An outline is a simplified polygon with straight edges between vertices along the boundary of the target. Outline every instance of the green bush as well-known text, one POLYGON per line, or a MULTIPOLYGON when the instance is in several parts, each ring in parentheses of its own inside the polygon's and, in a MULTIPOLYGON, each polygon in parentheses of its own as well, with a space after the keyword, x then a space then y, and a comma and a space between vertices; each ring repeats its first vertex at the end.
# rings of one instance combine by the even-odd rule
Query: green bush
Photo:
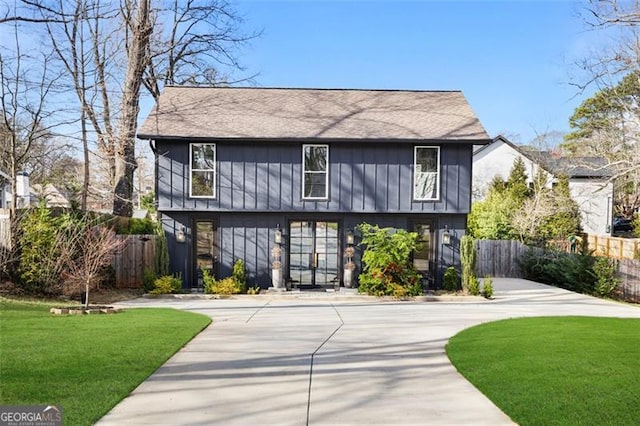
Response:
POLYGON ((150 291, 150 294, 171 294, 180 293, 182 289, 182 278, 170 275, 165 275, 158 278, 154 281, 154 289, 150 291))
POLYGON ((140 235, 155 234, 157 230, 158 224, 153 220, 147 217, 145 218, 135 218, 117 217, 115 221, 115 229, 117 234, 124 235, 140 235))
POLYGON ((19 285, 25 292, 33 294, 50 295, 58 295, 62 290, 61 266, 58 261, 61 255, 61 246, 60 242, 63 238, 64 227, 71 218, 67 215, 55 217, 42 201, 37 207, 30 210, 21 222, 19 240, 20 258, 18 270, 20 280, 19 285))
POLYGON ((488 275, 484 278, 482 294, 483 296, 484 297, 488 299, 492 298, 493 294, 493 285, 491 277, 488 275))
POLYGON ((155 282, 157 278, 158 278, 156 273, 151 269, 146 268, 143 272, 142 281, 142 286, 145 293, 150 293, 155 287, 155 282))
POLYGON ((209 294, 213 294, 214 292, 214 287, 216 283, 216 279, 208 269, 204 269, 202 270, 203 278, 203 284, 205 293, 209 294))
POLYGON ((237 282, 235 278, 231 277, 228 277, 221 280, 217 280, 211 287, 211 291, 213 294, 226 295, 237 294, 242 293, 243 289, 241 285, 237 282))
POLYGON ((451 266, 447 268, 444 274, 443 281, 443 286, 446 291, 451 292, 456 292, 460 287, 460 276, 458 272, 455 267, 451 266))
POLYGON ((244 263, 242 259, 237 259, 233 266, 232 272, 232 276, 236 281, 239 285, 243 294, 246 288, 246 269, 244 263))
POLYGON ((595 259, 590 253, 584 251, 576 254, 563 252, 555 249, 549 250, 536 249, 531 248, 517 260, 525 278, 531 280, 548 284, 574 291, 593 295, 595 286, 596 280, 593 270, 595 259))
POLYGON ((620 279, 616 278, 617 265, 615 261, 608 258, 598 257, 594 263, 593 270, 596 280, 594 291, 595 295, 602 297, 612 297, 620 283, 620 279))
POLYGON ((254 286, 256 287, 249 287, 247 290, 247 294, 251 295, 255 295, 259 294, 261 289, 259 286, 254 286))
POLYGON ((473 277, 476 260, 476 243, 472 236, 466 235, 460 239, 460 251, 462 270, 462 287, 464 291, 469 291, 471 277, 473 277))
POLYGON ((422 294, 421 277, 415 268, 411 260, 411 254, 419 248, 418 233, 388 228, 380 228, 376 226, 363 223, 356 228, 362 233, 361 243, 365 248, 362 258, 363 265, 362 272, 359 276, 359 292, 377 296, 390 295, 396 297, 408 297, 422 294))
POLYGON ((474 295, 475 296, 480 295, 480 283, 478 279, 475 275, 471 275, 469 279, 468 291, 470 295, 474 295))

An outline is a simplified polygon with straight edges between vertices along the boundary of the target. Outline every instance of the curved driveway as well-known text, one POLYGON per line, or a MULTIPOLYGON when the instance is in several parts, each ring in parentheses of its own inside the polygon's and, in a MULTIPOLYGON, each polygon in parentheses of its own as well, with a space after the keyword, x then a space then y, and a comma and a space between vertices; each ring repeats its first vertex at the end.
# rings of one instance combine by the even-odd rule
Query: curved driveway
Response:
POLYGON ((302 295, 298 297, 262 295, 223 300, 183 299, 140 299, 120 304, 124 306, 168 306, 210 315, 214 322, 144 382, 100 421, 99 425, 150 424, 241 424, 245 425, 398 424, 496 425, 512 423, 510 419, 462 377, 449 362, 444 347, 449 338, 465 328, 484 322, 511 317, 573 315, 632 317, 640 318, 640 308, 602 300, 519 279, 494 279, 495 299, 490 301, 473 298, 456 298, 435 302, 394 302, 356 296, 351 297, 302 295))

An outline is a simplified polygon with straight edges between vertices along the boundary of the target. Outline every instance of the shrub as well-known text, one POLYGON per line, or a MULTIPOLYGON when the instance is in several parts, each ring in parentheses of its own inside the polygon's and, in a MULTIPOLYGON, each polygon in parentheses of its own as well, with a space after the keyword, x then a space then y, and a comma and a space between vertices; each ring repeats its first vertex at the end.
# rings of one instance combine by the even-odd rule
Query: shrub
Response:
POLYGON ((524 278, 552 285, 573 291, 592 294, 594 289, 596 280, 593 271, 593 265, 596 259, 587 252, 575 254, 571 254, 555 250, 530 249, 518 259, 524 278))
POLYGON ((483 285, 482 296, 488 299, 492 298, 493 292, 493 288, 491 276, 487 275, 484 280, 483 285))
POLYGON ((360 292, 375 296, 390 295, 398 297, 407 297, 422 294, 421 277, 411 261, 411 255, 419 246, 417 233, 389 228, 382 228, 364 223, 357 226, 362 235, 361 243, 365 248, 362 258, 363 265, 362 272, 359 276, 360 292))
POLYGON ((601 297, 612 297, 621 280, 616 277, 617 266, 615 261, 608 258, 598 257, 594 263, 593 267, 593 271, 596 278, 596 281, 594 289, 594 294, 601 297))
POLYGON ((145 293, 150 293, 155 287, 155 282, 157 278, 158 278, 156 273, 151 269, 146 268, 143 272, 142 281, 142 286, 145 293))
POLYGON ((233 266, 232 272, 232 276, 236 281, 241 288, 241 292, 245 292, 246 286, 246 271, 244 263, 242 259, 237 259, 233 266))
POLYGON ((458 272, 455 267, 451 266, 447 268, 444 274, 443 281, 443 286, 446 291, 451 292, 455 292, 459 289, 460 285, 460 277, 458 272))
POLYGON ((19 266, 20 285, 25 292, 51 295, 61 293, 61 272, 58 267, 57 262, 61 255, 61 251, 58 242, 61 227, 63 219, 59 217, 55 217, 42 201, 37 207, 29 211, 20 224, 21 235, 19 241, 21 252, 19 266))
POLYGON ((158 278, 154 281, 154 289, 150 291, 150 294, 171 294, 180 293, 182 288, 182 278, 170 275, 165 275, 158 278))
POLYGON ((203 278, 203 284, 205 293, 209 294, 213 294, 214 292, 214 287, 216 283, 216 279, 208 269, 204 269, 202 270, 203 278))
POLYGON ((114 267, 110 264, 105 264, 100 268, 97 287, 98 289, 115 288, 116 284, 116 271, 114 267))
POLYGON ((475 275, 471 275, 469 279, 468 291, 470 295, 474 295, 475 296, 480 295, 480 283, 478 279, 475 275))
POLYGON ((251 295, 255 295, 259 294, 261 289, 260 288, 259 286, 254 286, 256 287, 249 287, 247 290, 247 294, 251 295))
POLYGON ((157 229, 158 225, 155 221, 149 218, 132 218, 118 217, 115 221, 115 229, 117 234, 124 235, 138 235, 155 234, 157 229))
POLYGON ((476 261, 476 244, 474 239, 468 235, 464 235, 460 241, 460 250, 462 270, 462 289, 469 292, 470 280, 473 275, 476 261))
POLYGON ((211 287, 211 292, 215 294, 224 295, 238 294, 242 292, 242 288, 240 284, 232 277, 228 277, 221 280, 217 280, 211 287))

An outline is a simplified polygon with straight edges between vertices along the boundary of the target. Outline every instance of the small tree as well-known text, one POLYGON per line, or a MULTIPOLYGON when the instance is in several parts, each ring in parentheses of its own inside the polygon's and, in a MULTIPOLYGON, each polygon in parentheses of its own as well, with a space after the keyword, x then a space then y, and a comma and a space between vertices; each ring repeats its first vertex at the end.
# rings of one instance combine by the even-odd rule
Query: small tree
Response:
POLYGON ((476 260, 476 247, 475 240, 470 236, 466 235, 461 238, 460 245, 460 250, 462 269, 462 286, 464 291, 468 293, 471 279, 473 277, 476 260))
POLYGON ((115 231, 106 226, 88 218, 82 218, 70 222, 64 233, 59 233, 60 256, 59 261, 63 266, 64 288, 66 293, 73 293, 84 290, 85 296, 85 307, 89 306, 89 292, 99 283, 101 272, 104 267, 110 264, 114 254, 124 246, 124 240, 118 238, 115 231))

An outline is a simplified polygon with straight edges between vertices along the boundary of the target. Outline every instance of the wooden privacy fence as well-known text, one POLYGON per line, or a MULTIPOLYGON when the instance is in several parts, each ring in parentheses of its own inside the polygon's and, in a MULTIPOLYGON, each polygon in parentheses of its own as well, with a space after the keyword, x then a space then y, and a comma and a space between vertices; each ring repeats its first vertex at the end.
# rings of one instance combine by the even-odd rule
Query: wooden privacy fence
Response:
POLYGON ((595 255, 618 259, 633 259, 640 255, 640 239, 621 238, 597 235, 588 235, 588 246, 589 250, 593 250, 595 255))
POLYGON ((620 297, 623 300, 631 302, 640 303, 640 260, 623 259, 618 262, 618 276, 621 280, 621 282, 617 289, 620 297))
POLYGON ((11 245, 11 223, 9 218, 0 216, 0 248, 9 248, 11 245))
POLYGON ((114 256, 112 265, 115 271, 116 284, 116 288, 140 288, 142 285, 142 279, 145 269, 153 270, 155 262, 156 235, 118 235, 117 238, 123 242, 123 247, 114 256))
POLYGON ((476 240, 477 251, 476 266, 475 270, 478 277, 483 277, 487 275, 494 277, 507 277, 520 278, 522 275, 518 264, 517 259, 530 248, 517 240, 476 240))

